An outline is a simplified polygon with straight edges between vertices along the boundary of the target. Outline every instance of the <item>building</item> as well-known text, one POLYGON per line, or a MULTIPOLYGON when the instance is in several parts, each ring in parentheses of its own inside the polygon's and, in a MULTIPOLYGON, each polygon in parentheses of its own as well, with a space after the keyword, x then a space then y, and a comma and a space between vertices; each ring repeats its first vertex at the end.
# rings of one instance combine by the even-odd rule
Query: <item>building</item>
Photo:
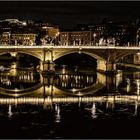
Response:
POLYGON ((69 44, 69 32, 60 32, 60 45, 65 46, 69 44))
POLYGON ((4 33, 0 34, 0 45, 9 45, 10 43, 10 39, 11 33, 9 32, 2 32, 4 33))
POLYGON ((60 44, 63 45, 74 45, 72 46, 79 45, 88 45, 86 46, 91 45, 92 42, 93 44, 93 35, 91 31, 71 31, 69 32, 60 32, 60 44))
POLYGON ((82 32, 85 31, 91 31, 91 45, 107 46, 109 45, 118 46, 116 45, 125 46, 129 46, 134 44, 136 36, 135 33, 135 26, 130 23, 119 23, 107 22, 108 21, 99 24, 87 25, 78 25, 77 28, 75 26, 75 30, 78 30, 82 32))
POLYGON ((34 44, 41 45, 54 44, 58 44, 59 40, 59 28, 50 24, 46 22, 40 22, 42 21, 34 22, 31 20, 21 21, 17 19, 3 19, 5 20, 0 20, 0 44, 5 45, 10 45, 8 44, 15 45, 36 45, 34 44))
POLYGON ((32 33, 13 33, 15 34, 11 34, 10 43, 12 45, 29 45, 30 46, 35 45, 36 38, 36 34, 32 33))
POLYGON ((31 20, 21 21, 17 19, 6 19, 4 20, 0 20, 0 44, 5 45, 9 45, 7 44, 14 45, 51 45, 79 45, 90 46, 88 45, 95 46, 130 46, 135 45, 140 46, 140 22, 136 24, 136 23, 119 23, 107 22, 105 19, 102 23, 98 24, 82 25, 77 25, 73 30, 69 30, 61 31, 60 33, 60 30, 58 26, 51 25, 50 23, 44 22, 39 21, 35 22, 31 20))

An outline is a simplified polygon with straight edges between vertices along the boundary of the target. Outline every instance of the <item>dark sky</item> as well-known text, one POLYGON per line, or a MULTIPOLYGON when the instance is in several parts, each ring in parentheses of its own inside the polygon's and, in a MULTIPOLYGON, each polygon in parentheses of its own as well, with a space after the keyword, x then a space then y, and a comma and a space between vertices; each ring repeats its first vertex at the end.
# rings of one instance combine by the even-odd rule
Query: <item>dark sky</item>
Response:
POLYGON ((96 1, 75 2, 73 1, 69 2, 63 1, 49 2, 45 1, 39 2, 26 2, 28 1, 20 2, 8 2, 4 1, 6 2, 0 2, 0 18, 15 18, 26 19, 41 20, 60 25, 62 27, 71 27, 76 24, 81 24, 96 23, 101 22, 103 18, 107 18, 114 21, 121 20, 133 20, 140 17, 140 1, 131 2, 123 1, 125 2, 117 1, 119 2, 107 1, 109 2, 102 1, 94 2, 96 1))

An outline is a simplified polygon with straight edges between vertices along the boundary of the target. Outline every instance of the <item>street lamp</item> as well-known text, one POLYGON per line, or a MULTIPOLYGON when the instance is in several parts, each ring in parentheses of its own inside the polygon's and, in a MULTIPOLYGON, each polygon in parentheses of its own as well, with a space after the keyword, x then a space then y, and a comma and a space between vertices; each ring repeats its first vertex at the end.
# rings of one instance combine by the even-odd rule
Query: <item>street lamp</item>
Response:
POLYGON ((95 45, 95 41, 96 33, 94 33, 93 36, 94 40, 94 44, 92 45, 95 45))
POLYGON ((59 38, 60 32, 57 32, 55 35, 54 42, 55 40, 55 44, 56 46, 59 39, 58 36, 59 38))
POLYGON ((138 27, 136 34, 136 46, 139 46, 139 29, 138 27))
POLYGON ((10 46, 10 31, 8 34, 8 42, 10 46))

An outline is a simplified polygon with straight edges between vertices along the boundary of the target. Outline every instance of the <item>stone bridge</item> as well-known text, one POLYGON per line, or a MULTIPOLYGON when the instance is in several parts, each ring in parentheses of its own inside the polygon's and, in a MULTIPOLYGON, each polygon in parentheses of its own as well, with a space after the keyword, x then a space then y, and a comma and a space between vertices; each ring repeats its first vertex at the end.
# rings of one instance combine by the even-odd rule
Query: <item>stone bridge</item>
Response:
POLYGON ((88 55, 96 59, 97 59, 97 70, 105 72, 112 72, 116 71, 116 63, 122 58, 126 56, 131 54, 135 54, 139 53, 140 49, 140 47, 132 46, 134 47, 116 46, 0 46, 0 55, 7 53, 9 53, 13 56, 16 56, 17 53, 22 53, 31 55, 39 59, 40 61, 40 70, 44 72, 47 71, 55 71, 54 66, 54 61, 63 56, 73 53, 79 53, 79 54, 83 53, 88 55))

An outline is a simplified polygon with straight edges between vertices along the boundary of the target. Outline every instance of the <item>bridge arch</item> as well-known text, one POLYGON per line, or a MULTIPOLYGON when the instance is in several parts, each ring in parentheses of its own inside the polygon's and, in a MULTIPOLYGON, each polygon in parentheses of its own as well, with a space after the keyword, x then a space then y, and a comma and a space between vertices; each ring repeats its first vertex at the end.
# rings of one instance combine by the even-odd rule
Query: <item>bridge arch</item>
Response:
POLYGON ((32 97, 33 96, 39 96, 39 97, 43 96, 43 93, 45 94, 47 93, 47 95, 51 95, 51 92, 53 92, 54 97, 55 96, 59 95, 59 98, 62 94, 62 96, 67 95, 74 96, 72 95, 79 96, 78 94, 80 93, 81 96, 93 94, 105 87, 106 86, 101 83, 96 83, 89 86, 85 88, 77 89, 65 89, 57 86, 53 86, 52 91, 50 91, 50 88, 47 86, 43 85, 39 83, 39 84, 36 85, 36 86, 22 90, 13 90, 7 89, 0 87, 0 91, 3 91, 0 94, 12 97, 20 97, 25 96, 27 95, 32 97), (44 89, 46 91, 48 91, 46 92, 44 93, 44 89))
POLYGON ((118 63, 120 59, 124 58, 125 57, 133 54, 134 55, 138 53, 138 51, 132 51, 130 52, 125 53, 127 52, 122 53, 124 52, 122 52, 118 55, 116 59, 116 63, 118 63))
POLYGON ((9 52, 9 54, 13 52, 17 53, 26 54, 34 57, 40 59, 38 60, 43 60, 43 56, 39 53, 27 51, 2 51, 4 52, 0 52, 0 55, 8 54, 9 52))
POLYGON ((1 87, 0 86, 0 91, 2 91, 0 94, 13 97, 19 97, 27 95, 33 93, 34 95, 34 92, 37 92, 41 89, 42 85, 41 83, 37 84, 35 86, 28 88, 19 90, 17 89, 9 89, 1 87))
POLYGON ((70 54, 79 53, 79 54, 82 53, 92 57, 95 59, 99 60, 106 61, 104 58, 94 53, 92 53, 85 51, 79 52, 81 51, 77 51, 73 50, 75 51, 67 51, 60 53, 57 55, 55 56, 54 54, 53 61, 54 61, 62 57, 70 54))
POLYGON ((17 53, 27 54, 34 57, 40 59, 38 60, 42 60, 42 55, 41 55, 38 53, 26 51, 18 51, 17 53))
POLYGON ((110 69, 109 68, 108 69, 106 65, 107 63, 106 62, 105 55, 102 55, 105 53, 101 52, 98 54, 98 51, 97 53, 95 52, 90 51, 92 52, 90 52, 86 50, 81 50, 83 51, 78 50, 66 51, 65 50, 60 53, 56 55, 54 55, 53 60, 54 61, 55 61, 60 58, 67 55, 77 53, 87 54, 86 55, 91 57, 92 58, 96 59, 97 61, 96 60, 97 67, 95 68, 99 71, 105 72, 103 71, 105 71, 109 69, 109 71, 111 69, 112 70, 112 66, 111 65, 110 69))

